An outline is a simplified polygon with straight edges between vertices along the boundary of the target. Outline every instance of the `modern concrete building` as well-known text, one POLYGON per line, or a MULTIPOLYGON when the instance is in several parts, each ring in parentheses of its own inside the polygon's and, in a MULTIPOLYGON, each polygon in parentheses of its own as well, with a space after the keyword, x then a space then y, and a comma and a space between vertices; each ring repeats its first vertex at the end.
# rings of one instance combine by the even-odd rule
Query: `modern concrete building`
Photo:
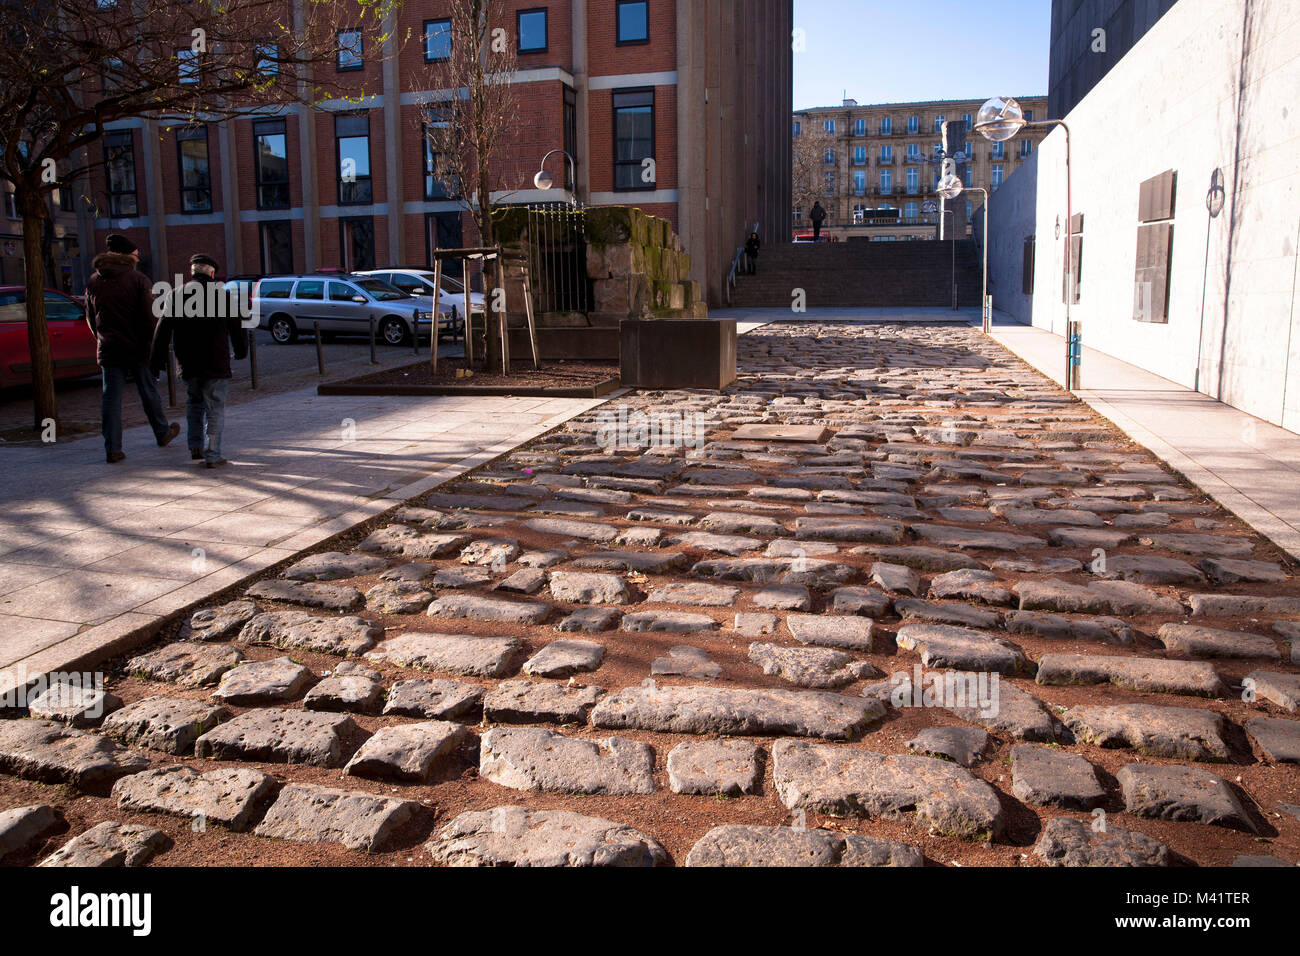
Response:
MULTIPOLYGON (((954 100, 865 105, 848 98, 841 105, 795 111, 791 131, 796 150, 813 151, 812 161, 801 164, 808 181, 794 191, 805 199, 794 208, 795 230, 807 230, 810 198, 819 198, 828 215, 823 230, 838 239, 936 239, 938 215, 922 211, 927 200, 940 201, 935 191, 940 167, 928 161, 941 146, 943 122, 950 121, 950 135, 965 136, 970 160, 958 169, 968 185, 995 190, 1027 159, 1043 134, 1035 130, 1012 144, 993 144, 955 129, 959 121, 968 129, 982 101, 954 100)), ((958 205, 956 235, 967 236, 970 214, 980 204, 977 196, 958 205)), ((1020 101, 1033 118, 1046 118, 1047 99, 1043 96, 1025 96, 1020 101)))
MULTIPOLYGON (((692 274, 716 304, 735 249, 755 222, 772 236, 788 236, 790 212, 791 0, 756 5, 734 0, 507 0, 509 34, 517 49, 518 126, 501 160, 499 202, 520 203, 576 198, 589 205, 627 204, 671 220, 692 257, 692 274), (559 154, 548 165, 560 189, 537 191, 531 181, 545 153, 566 148, 576 159, 576 183, 569 183, 559 154), (646 159, 654 160, 652 180, 641 178, 646 159)), ((339 100, 314 108, 265 109, 259 116, 183 129, 152 120, 113 124, 103 145, 103 163, 89 180, 81 255, 89 258, 111 230, 129 234, 144 251, 143 269, 158 277, 180 271, 196 248, 214 253, 228 274, 429 264, 433 250, 477 242, 468 208, 431 174, 422 106, 440 94, 429 80, 446 39, 447 0, 407 0, 392 26, 395 37, 409 32, 415 39, 389 58, 364 50, 346 64, 369 94, 360 104, 339 100), (347 183, 338 171, 349 160, 356 176, 347 183)))
POLYGON ((1300 23, 1291 4, 1278 0, 1179 0, 1069 112, 1073 227, 1067 233, 1065 131, 1053 130, 990 202, 990 273, 995 306, 1033 325, 1064 333, 1064 242, 1072 235, 1077 285, 1070 318, 1082 321, 1082 343, 1292 431, 1300 431, 1300 312, 1296 304, 1296 277, 1300 268, 1300 168, 1300 116, 1294 100, 1300 85, 1300 23))

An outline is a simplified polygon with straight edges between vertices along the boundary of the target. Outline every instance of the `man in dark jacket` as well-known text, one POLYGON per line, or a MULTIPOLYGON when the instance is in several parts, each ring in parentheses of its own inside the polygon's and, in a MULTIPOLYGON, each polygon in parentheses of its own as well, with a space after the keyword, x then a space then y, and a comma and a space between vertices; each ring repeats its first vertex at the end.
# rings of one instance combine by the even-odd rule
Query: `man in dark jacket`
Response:
POLYGON ((747 271, 751 276, 756 274, 757 259, 761 246, 761 242, 757 232, 752 232, 750 236, 746 241, 744 247, 747 271))
POLYGON ((237 297, 215 282, 216 260, 202 252, 190 258, 192 278, 177 295, 173 295, 154 336, 151 357, 151 367, 160 368, 166 365, 169 342, 173 346, 187 390, 187 438, 191 459, 204 461, 206 467, 214 468, 227 463, 221 455, 221 441, 229 381, 232 376, 230 356, 232 344, 237 360, 247 356, 247 337, 242 327, 237 297))
POLYGON ((107 250, 93 259, 95 271, 87 281, 85 298, 87 321, 97 340, 97 360, 102 372, 101 420, 107 461, 112 464, 125 458, 122 448, 122 397, 128 373, 133 373, 142 406, 160 447, 164 446, 179 434, 179 424, 168 422, 148 363, 154 324, 152 287, 147 277, 136 269, 139 259, 137 246, 123 235, 114 234, 107 237, 107 250))
POLYGON ((822 206, 819 201, 816 201, 810 212, 810 219, 813 225, 814 233, 814 242, 819 241, 822 225, 827 215, 825 210, 822 206))

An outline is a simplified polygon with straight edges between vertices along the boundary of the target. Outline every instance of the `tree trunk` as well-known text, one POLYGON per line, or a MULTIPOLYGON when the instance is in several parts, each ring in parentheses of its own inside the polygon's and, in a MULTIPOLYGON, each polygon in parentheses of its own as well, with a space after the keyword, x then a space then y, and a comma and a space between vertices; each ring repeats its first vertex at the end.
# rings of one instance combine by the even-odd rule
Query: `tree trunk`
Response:
POLYGON ((55 395, 50 342, 45 310, 44 289, 46 282, 44 257, 42 253, 42 231, 45 209, 37 190, 20 181, 15 183, 15 201, 22 219, 27 326, 32 380, 33 412, 33 427, 39 431, 44 428, 47 421, 53 420, 57 431, 57 408, 55 395))
MULTIPOLYGON (((484 259, 485 345, 483 350, 484 368, 490 370, 500 367, 501 357, 501 345, 499 331, 499 316, 494 309, 497 299, 496 289, 499 275, 498 263, 492 260, 484 259)), ((481 244, 485 249, 494 246, 494 234, 491 213, 489 180, 486 169, 480 169, 479 176, 478 200, 480 213, 480 232, 481 244)))

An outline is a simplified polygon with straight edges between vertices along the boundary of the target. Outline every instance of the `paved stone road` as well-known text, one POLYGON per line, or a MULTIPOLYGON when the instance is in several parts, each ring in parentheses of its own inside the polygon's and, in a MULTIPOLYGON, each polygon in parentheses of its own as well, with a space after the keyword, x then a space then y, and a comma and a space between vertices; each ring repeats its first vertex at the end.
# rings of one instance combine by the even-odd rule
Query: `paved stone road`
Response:
POLYGON ((1292 651, 1300 631, 1300 586, 1278 553, 1054 386, 969 327, 778 324, 741 338, 742 378, 724 393, 643 393, 624 398, 628 433, 610 435, 612 404, 594 411, 335 546, 200 613, 161 644, 121 663, 104 694, 31 702, 31 719, 0 721, 0 852, 15 862, 547 865, 1150 865, 1296 862, 1300 857, 1300 670, 1292 651), (677 445, 666 416, 705 423, 704 448, 677 445), (659 441, 635 428, 656 413, 659 441))

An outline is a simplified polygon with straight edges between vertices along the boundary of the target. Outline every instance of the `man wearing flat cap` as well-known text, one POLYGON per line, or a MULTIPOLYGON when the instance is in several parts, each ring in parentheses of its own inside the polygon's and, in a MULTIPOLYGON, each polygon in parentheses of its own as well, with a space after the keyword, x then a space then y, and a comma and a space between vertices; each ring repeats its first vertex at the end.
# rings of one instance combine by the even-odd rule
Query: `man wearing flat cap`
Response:
POLYGON ((232 376, 231 347, 237 360, 247 356, 247 338, 242 325, 237 296, 214 281, 218 262, 208 254, 198 253, 190 257, 191 278, 171 309, 161 319, 153 340, 150 365, 157 370, 166 366, 169 343, 173 347, 187 390, 187 438, 191 459, 204 462, 206 468, 214 468, 227 464, 220 452, 229 382, 232 376))
POLYGON ((128 374, 133 374, 142 406, 159 446, 163 447, 179 434, 179 425, 168 421, 148 364, 155 325, 151 282, 137 268, 139 257, 137 246, 125 236, 114 234, 107 236, 106 251, 93 259, 95 270, 86 283, 86 319, 97 340, 97 360, 102 372, 101 416, 106 458, 111 465, 125 458, 122 448, 122 396, 128 374))

